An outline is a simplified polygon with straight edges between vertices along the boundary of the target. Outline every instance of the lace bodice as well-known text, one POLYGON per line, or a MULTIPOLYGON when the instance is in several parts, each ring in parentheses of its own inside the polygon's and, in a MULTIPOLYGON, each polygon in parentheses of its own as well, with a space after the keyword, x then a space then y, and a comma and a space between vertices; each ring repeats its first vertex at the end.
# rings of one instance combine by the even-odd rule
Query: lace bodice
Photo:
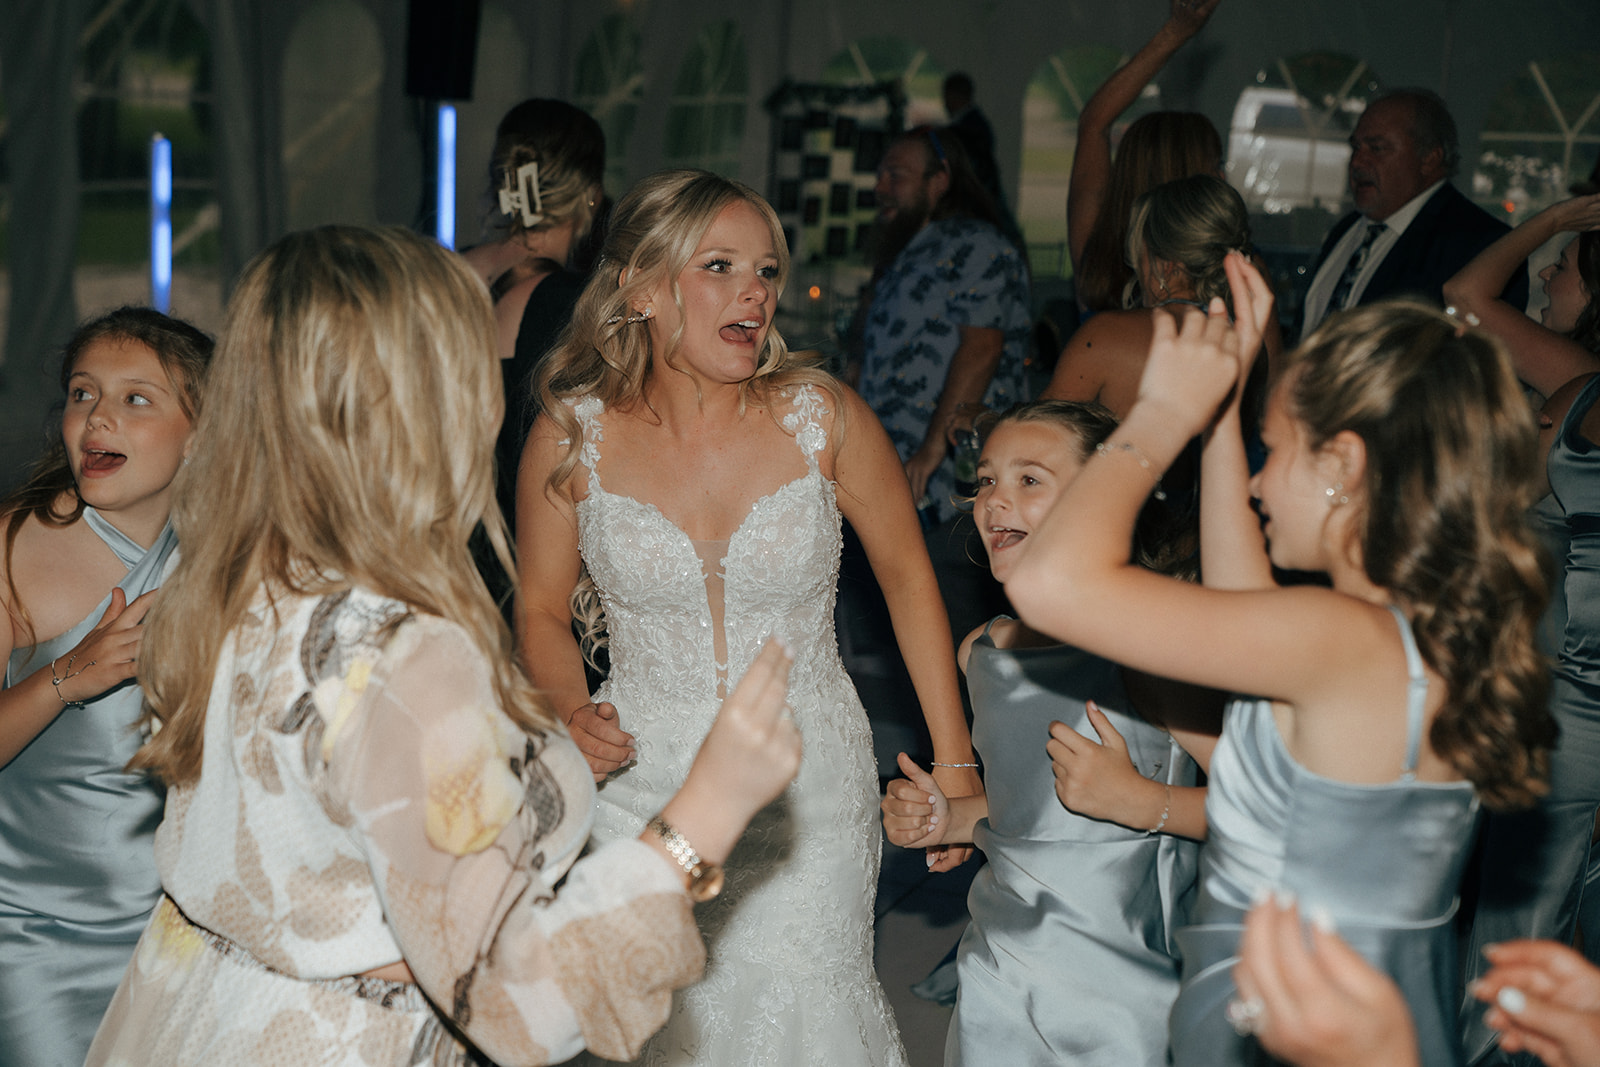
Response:
POLYGON ((591 397, 573 405, 584 435, 579 458, 588 469, 587 496, 577 504, 580 552, 598 589, 605 615, 612 669, 610 688, 650 694, 666 703, 702 705, 706 713, 698 731, 684 731, 693 747, 709 726, 727 682, 739 679, 770 635, 786 640, 796 655, 790 690, 800 692, 816 690, 819 670, 836 664, 833 608, 841 541, 840 518, 832 485, 819 468, 817 455, 828 441, 821 420, 828 412, 816 390, 806 385, 793 392, 794 407, 781 421, 807 460, 807 472, 758 499, 728 542, 694 542, 653 504, 608 492, 602 483, 603 406, 591 397), (710 551, 723 553, 703 560, 697 546, 710 551))
POLYGON ((736 684, 769 636, 780 636, 794 652, 788 700, 805 746, 796 782, 755 817, 726 865, 727 885, 719 900, 696 910, 712 961, 702 982, 680 995, 667 1028, 646 1046, 642 1065, 897 1067, 905 1060, 872 966, 872 906, 880 843, 871 733, 863 710, 839 658, 832 620, 842 534, 833 485, 819 466, 829 412, 817 389, 804 385, 787 395, 781 423, 805 460, 805 472, 756 500, 727 541, 693 541, 654 505, 605 490, 604 408, 594 397, 572 404, 581 428, 580 460, 587 469, 587 496, 577 503, 579 547, 605 612, 612 672, 594 698, 615 704, 620 725, 635 737, 638 759, 603 783, 594 832, 601 841, 635 836, 681 785, 728 687, 736 684))

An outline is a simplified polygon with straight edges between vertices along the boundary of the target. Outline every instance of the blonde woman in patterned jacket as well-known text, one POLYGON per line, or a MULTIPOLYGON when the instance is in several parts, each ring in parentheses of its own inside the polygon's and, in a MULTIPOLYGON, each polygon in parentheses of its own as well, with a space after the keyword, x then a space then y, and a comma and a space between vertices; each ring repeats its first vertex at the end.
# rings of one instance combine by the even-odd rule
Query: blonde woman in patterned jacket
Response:
POLYGON ((481 520, 509 566, 503 522, 494 502, 492 448, 502 406, 489 294, 463 263, 431 242, 404 231, 327 228, 287 236, 255 260, 236 291, 174 515, 186 556, 148 622, 139 675, 160 730, 134 761, 168 781, 170 806, 155 843, 164 896, 88 1056, 92 1064, 459 1064, 482 1054, 503 1065, 563 1062, 586 1046, 608 1057, 627 1057, 665 1020, 672 990, 697 979, 705 960, 690 901, 715 895, 721 864, 752 814, 784 788, 799 764, 799 736, 784 711, 789 655, 773 643, 727 702, 688 779, 644 834, 580 856, 593 814, 588 764, 512 660, 510 635, 474 568, 467 537, 481 520))

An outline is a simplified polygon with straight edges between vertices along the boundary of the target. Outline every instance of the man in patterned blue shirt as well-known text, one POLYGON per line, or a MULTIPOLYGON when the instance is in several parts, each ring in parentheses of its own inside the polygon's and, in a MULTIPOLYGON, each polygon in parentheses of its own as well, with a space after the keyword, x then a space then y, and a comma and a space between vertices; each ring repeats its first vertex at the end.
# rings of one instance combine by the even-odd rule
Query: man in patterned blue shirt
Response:
POLYGON ((865 322, 860 394, 880 417, 903 460, 913 493, 929 529, 957 515, 951 499, 955 484, 949 436, 985 407, 1001 409, 1026 398, 1026 362, 1032 330, 1027 270, 1020 252, 1000 231, 993 203, 977 182, 958 141, 925 126, 901 136, 885 151, 876 186, 880 243, 878 261, 882 265, 865 322))

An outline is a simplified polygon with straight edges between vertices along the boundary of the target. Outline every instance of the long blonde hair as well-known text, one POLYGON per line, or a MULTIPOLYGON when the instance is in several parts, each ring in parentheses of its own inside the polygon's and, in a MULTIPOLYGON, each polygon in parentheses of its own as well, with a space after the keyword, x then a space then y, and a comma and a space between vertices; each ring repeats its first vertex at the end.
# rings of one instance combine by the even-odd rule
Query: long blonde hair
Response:
MULTIPOLYGON (((565 399, 594 396, 609 409, 634 410, 645 403, 646 384, 652 372, 654 349, 647 323, 636 318, 635 307, 666 281, 680 312, 680 327, 666 342, 665 362, 669 369, 682 338, 683 299, 677 283, 706 232, 725 208, 742 201, 755 209, 769 228, 778 262, 775 291, 781 296, 791 263, 781 224, 771 206, 750 187, 704 170, 671 170, 646 177, 616 206, 598 265, 576 305, 569 326, 538 372, 537 387, 541 406, 568 445, 548 480, 546 491, 557 491, 572 475, 583 444, 582 426, 565 399)), ((808 382, 839 398, 836 382, 811 357, 792 353, 775 325, 769 329, 752 378, 740 384, 741 406, 752 397, 771 411, 775 392, 808 382)), ((586 571, 573 593, 571 608, 583 631, 587 652, 602 644, 603 619, 586 571)))
POLYGON ((1463 329, 1456 320, 1420 304, 1384 303, 1332 316, 1295 352, 1280 388, 1311 449, 1319 449, 1345 429, 1356 433, 1366 445, 1367 464, 1358 535, 1366 575, 1408 610, 1420 653, 1446 683, 1447 696, 1430 729, 1431 747, 1474 785, 1490 808, 1525 807, 1544 792, 1555 728, 1545 703, 1550 669, 1535 646, 1535 630, 1547 599, 1543 553, 1526 515, 1534 501, 1538 456, 1534 418, 1502 345, 1486 333, 1463 329))
POLYGON ((353 587, 365 588, 461 625, 492 666, 502 707, 527 730, 550 729, 557 721, 514 665, 510 633, 481 581, 468 548, 469 535, 482 522, 501 564, 512 568, 504 523, 494 500, 492 447, 503 409, 490 301, 482 282, 454 255, 408 231, 331 226, 289 235, 252 260, 232 297, 193 442, 192 461, 179 478, 172 520, 182 546, 182 561, 147 619, 138 672, 153 717, 163 726, 132 763, 178 785, 199 775, 208 697, 223 642, 259 592, 320 595, 353 587))

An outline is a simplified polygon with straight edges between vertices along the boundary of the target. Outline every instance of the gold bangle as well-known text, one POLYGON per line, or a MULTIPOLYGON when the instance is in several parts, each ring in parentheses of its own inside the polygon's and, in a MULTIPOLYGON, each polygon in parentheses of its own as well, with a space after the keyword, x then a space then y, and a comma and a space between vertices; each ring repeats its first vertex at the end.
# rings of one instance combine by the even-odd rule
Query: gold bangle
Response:
POLYGON ((1115 443, 1101 442, 1094 447, 1097 455, 1108 455, 1114 452, 1123 452, 1134 458, 1145 471, 1151 475, 1155 483, 1153 494, 1156 500, 1165 500, 1167 495, 1161 483, 1162 476, 1141 449, 1132 443, 1119 441, 1115 443))

